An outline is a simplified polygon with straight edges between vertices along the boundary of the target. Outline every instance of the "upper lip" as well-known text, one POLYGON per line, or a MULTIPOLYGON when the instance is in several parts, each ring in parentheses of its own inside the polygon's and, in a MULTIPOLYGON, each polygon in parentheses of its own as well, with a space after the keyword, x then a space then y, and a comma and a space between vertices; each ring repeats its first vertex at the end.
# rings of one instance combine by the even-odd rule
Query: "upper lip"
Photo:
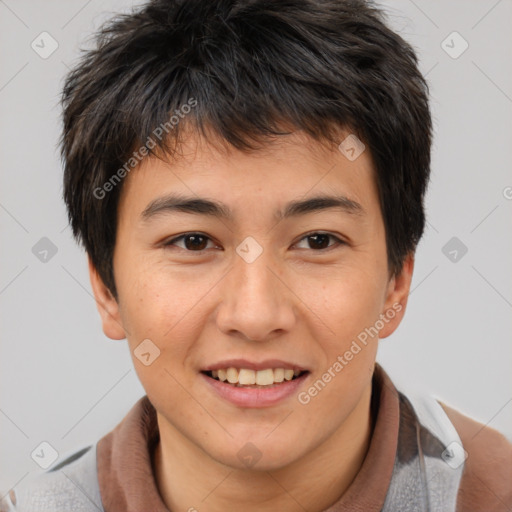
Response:
POLYGON ((228 359, 230 360, 225 360, 209 365, 202 369, 202 371, 210 371, 222 369, 226 369, 232 367, 239 369, 251 369, 255 371, 269 369, 282 368, 303 371, 308 371, 306 368, 299 364, 276 359, 269 359, 258 362, 254 361, 249 361, 245 359, 228 359))

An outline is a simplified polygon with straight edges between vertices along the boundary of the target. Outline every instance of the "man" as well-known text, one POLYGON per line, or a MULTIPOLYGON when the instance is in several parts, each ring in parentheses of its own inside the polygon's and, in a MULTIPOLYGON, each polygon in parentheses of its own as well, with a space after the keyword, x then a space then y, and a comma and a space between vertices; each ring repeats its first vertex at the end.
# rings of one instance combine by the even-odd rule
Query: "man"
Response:
POLYGON ((502 435, 431 399, 400 393, 376 361, 378 340, 394 333, 405 313, 414 264, 414 253, 425 224, 423 202, 430 171, 431 123, 427 88, 411 46, 386 26, 380 11, 365 1, 155 0, 103 27, 96 45, 68 76, 63 93, 64 195, 73 232, 87 250, 92 286, 107 337, 127 340, 138 376, 147 393, 113 431, 7 497, 2 510, 259 511, 504 511, 512 508, 512 447, 502 435))

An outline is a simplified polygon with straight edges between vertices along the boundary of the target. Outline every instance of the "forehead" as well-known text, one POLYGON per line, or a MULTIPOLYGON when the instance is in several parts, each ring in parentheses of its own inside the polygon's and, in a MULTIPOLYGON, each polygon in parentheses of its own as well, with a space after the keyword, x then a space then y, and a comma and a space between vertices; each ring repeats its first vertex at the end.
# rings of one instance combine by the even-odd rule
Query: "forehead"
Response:
MULTIPOLYGON (((370 212, 378 199, 372 159, 369 151, 364 150, 354 159, 336 146, 329 147, 316 141, 302 133, 295 132, 289 135, 282 136, 254 151, 243 151, 198 137, 190 137, 180 145, 178 152, 174 156, 147 157, 127 176, 123 185, 119 209, 137 211, 138 215, 144 217, 158 209, 158 205, 173 195, 175 204, 179 198, 210 198, 212 204, 198 206, 228 220, 233 220, 239 210, 248 205, 247 200, 253 200, 260 208, 271 207, 274 218, 283 216, 293 210, 302 199, 328 195, 340 199, 348 210, 370 212), (277 208, 286 204, 288 208, 277 208)), ((340 142, 350 136, 348 132, 340 135, 340 142)))

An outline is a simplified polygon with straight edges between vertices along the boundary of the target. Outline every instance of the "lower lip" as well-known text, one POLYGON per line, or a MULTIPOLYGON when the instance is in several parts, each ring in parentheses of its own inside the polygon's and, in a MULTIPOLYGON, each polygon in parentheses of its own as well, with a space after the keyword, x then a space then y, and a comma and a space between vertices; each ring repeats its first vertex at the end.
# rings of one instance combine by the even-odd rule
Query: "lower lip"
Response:
POLYGON ((202 373, 199 374, 206 382, 218 395, 239 407, 260 408, 271 406, 276 404, 296 393, 298 388, 302 385, 309 375, 309 373, 305 373, 293 380, 283 382, 267 388, 262 387, 258 388, 238 387, 212 378, 202 373))

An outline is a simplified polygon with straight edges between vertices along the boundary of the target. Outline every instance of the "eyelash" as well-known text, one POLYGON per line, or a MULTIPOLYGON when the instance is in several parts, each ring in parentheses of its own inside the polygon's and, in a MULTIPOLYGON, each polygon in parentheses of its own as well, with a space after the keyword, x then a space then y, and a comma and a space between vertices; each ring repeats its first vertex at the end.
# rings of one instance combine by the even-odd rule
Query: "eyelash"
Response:
MULTIPOLYGON (((322 249, 309 249, 315 252, 321 252, 328 251, 334 248, 339 246, 346 245, 346 242, 342 240, 336 236, 330 233, 316 231, 307 234, 302 238, 298 241, 300 242, 314 235, 325 235, 335 240, 335 244, 322 249)), ((204 234, 199 232, 190 232, 179 236, 171 240, 164 242, 163 245, 165 248, 170 247, 178 241, 190 236, 198 235, 207 239, 211 241, 211 238, 204 234)), ((190 253, 196 253, 201 254, 208 249, 204 249, 195 251, 180 247, 179 249, 183 250, 190 253)))

